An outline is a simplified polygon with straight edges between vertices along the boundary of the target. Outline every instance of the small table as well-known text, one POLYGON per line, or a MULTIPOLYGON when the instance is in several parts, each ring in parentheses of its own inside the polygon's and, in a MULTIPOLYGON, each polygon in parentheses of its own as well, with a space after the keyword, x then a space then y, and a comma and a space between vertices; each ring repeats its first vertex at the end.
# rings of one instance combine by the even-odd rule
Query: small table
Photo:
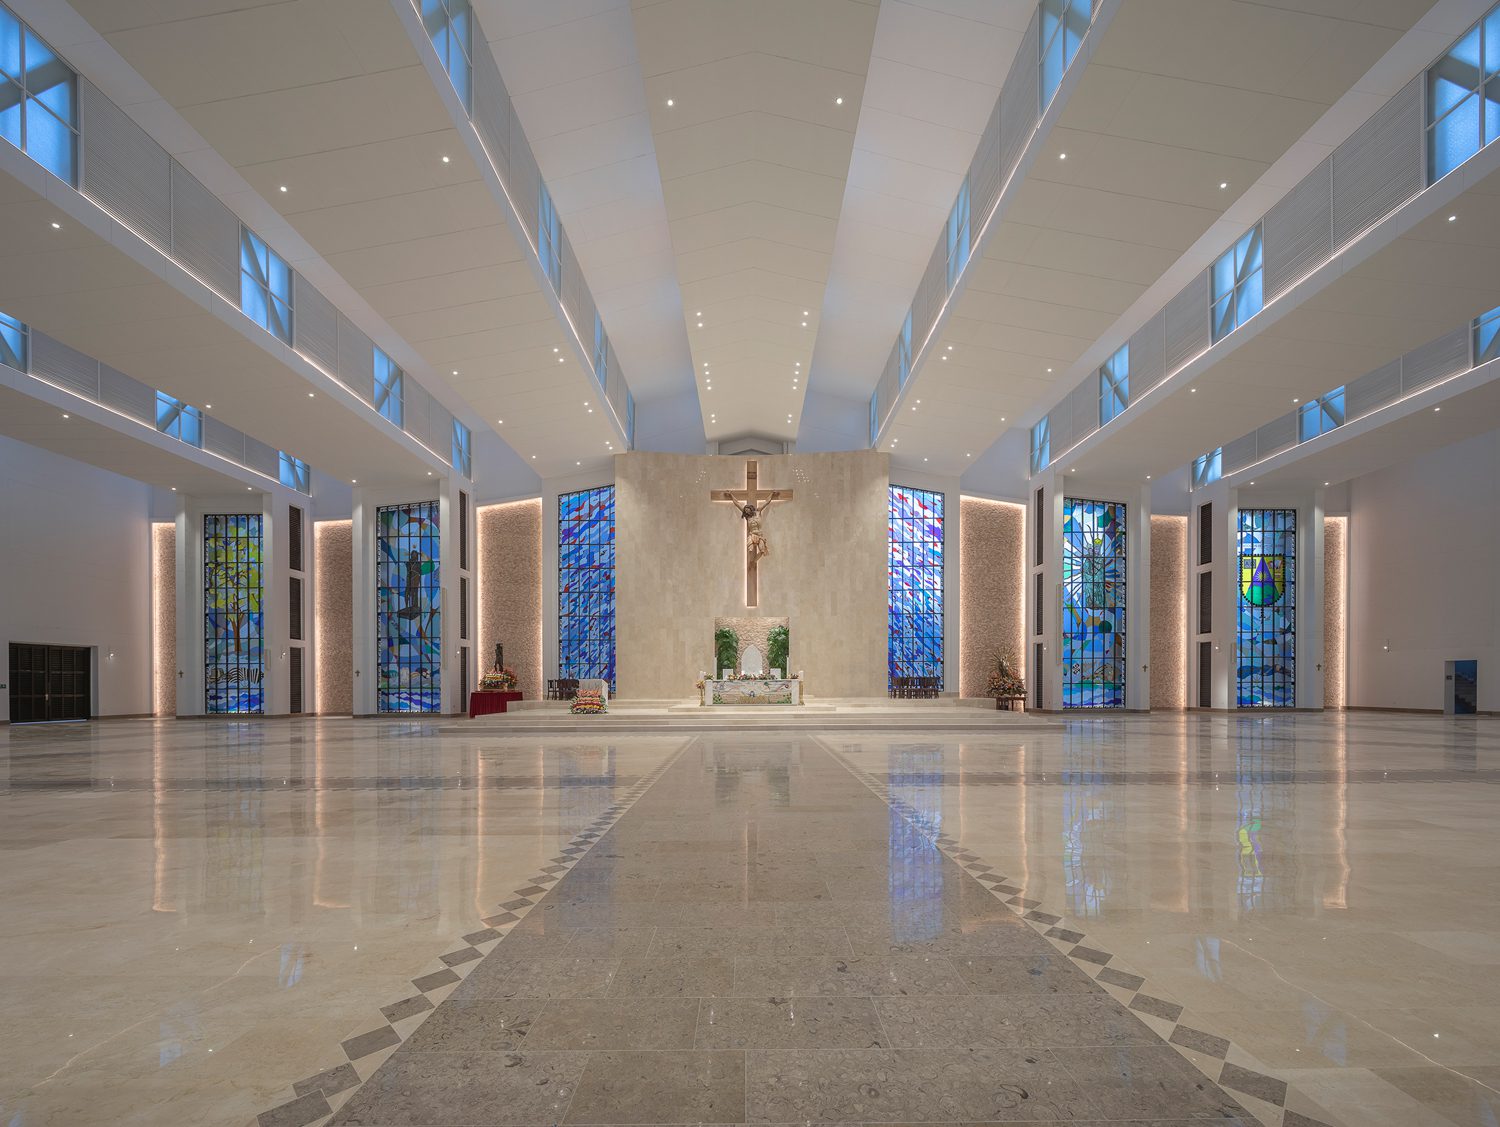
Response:
POLYGON ((511 692, 499 691, 475 691, 470 693, 469 710, 469 717, 473 719, 480 715, 506 713, 508 704, 523 699, 523 694, 518 691, 511 692))
POLYGON ((997 709, 1001 710, 1014 711, 1019 710, 1024 711, 1025 701, 1026 699, 1024 695, 1015 695, 1013 696, 1003 696, 995 698, 997 709))

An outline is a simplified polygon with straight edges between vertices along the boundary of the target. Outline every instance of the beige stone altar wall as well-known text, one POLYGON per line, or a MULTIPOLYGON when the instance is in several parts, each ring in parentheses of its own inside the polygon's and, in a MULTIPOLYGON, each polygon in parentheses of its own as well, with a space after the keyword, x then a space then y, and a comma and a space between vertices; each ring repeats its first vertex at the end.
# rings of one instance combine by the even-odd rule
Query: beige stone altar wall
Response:
POLYGON ((492 667, 495 642, 503 644, 505 664, 516 671, 519 689, 528 700, 542 697, 542 544, 542 501, 538 499, 484 506, 478 509, 479 558, 478 563, 479 601, 477 672, 481 675, 492 667))
POLYGON ((352 520, 327 520, 314 523, 315 568, 314 605, 315 624, 314 639, 316 662, 316 711, 323 715, 344 715, 352 713, 353 705, 353 551, 352 520))
POLYGON ((809 697, 870 697, 886 695, 888 587, 887 455, 873 451, 759 457, 761 488, 794 488, 795 501, 771 506, 764 524, 772 555, 760 564, 760 607, 752 612, 745 607, 744 523, 731 505, 709 501, 710 489, 743 488, 746 458, 648 453, 619 454, 615 468, 617 536, 617 692, 624 699, 666 699, 691 697, 698 672, 710 661, 713 619, 751 616, 789 619, 792 668, 805 670, 809 697))
POLYGON ((1004 655, 1024 668, 1023 629, 1024 597, 1023 586, 1028 572, 1024 557, 1026 510, 1024 505, 965 496, 961 500, 960 539, 960 696, 984 697, 998 657, 1004 655))
POLYGON ((1186 707, 1188 697, 1187 648, 1187 584, 1188 580, 1187 517, 1172 515, 1152 515, 1151 522, 1150 612, 1150 707, 1154 710, 1180 710, 1186 707))

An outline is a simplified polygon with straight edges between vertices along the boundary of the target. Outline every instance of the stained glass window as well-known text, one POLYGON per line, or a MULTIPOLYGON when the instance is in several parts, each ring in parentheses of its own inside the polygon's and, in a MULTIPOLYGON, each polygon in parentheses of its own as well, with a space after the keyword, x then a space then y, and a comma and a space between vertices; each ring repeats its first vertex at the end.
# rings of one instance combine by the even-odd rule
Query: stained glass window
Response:
POLYGON ((204 515, 205 708, 208 713, 263 713, 262 516, 258 514, 204 515))
POLYGON ((1496 7, 1466 33, 1427 72, 1427 120, 1430 181, 1437 181, 1500 136, 1500 48, 1500 7, 1496 7))
POLYGON ((1063 706, 1069 708, 1124 708, 1126 667, 1126 567, 1127 561, 1126 506, 1121 503, 1065 498, 1063 509, 1062 557, 1063 577, 1063 706))
POLYGON ((266 245, 264 240, 242 225, 240 252, 241 308, 248 317, 286 343, 292 342, 292 274, 286 262, 266 245))
POLYGON ((75 180, 78 119, 75 73, 36 33, 0 4, 0 137, 19 147, 42 166, 71 185, 75 180))
POLYGON ((612 485, 560 495, 559 500, 558 554, 559 580, 559 678, 602 678, 615 686, 615 490, 612 485))
POLYGON ((1295 707, 1295 613, 1296 511, 1288 509, 1241 509, 1238 513, 1238 580, 1236 656, 1237 703, 1239 707, 1295 707))
POLYGON ((1263 303, 1263 255, 1261 226, 1258 222, 1215 262, 1210 274, 1212 307, 1211 314, 1212 339, 1216 342, 1247 321, 1261 310, 1263 303))
POLYGON ((944 647, 943 564, 944 493, 889 486, 889 629, 888 674, 890 678, 914 676, 935 677, 942 688, 944 647))
POLYGON ((384 713, 417 712, 434 713, 440 711, 441 616, 439 562, 439 502, 433 501, 379 508, 377 513, 376 604, 378 663, 377 710, 384 713))

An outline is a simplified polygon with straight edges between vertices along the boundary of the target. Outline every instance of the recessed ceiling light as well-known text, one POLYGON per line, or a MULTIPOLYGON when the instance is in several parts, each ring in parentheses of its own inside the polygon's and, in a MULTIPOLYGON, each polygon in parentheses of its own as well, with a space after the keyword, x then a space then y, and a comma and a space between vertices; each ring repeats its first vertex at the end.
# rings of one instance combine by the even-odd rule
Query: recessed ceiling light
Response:
POLYGON ((441 159, 444 164, 450 163, 450 156, 444 155, 441 159))
POLYGON ((1330 482, 1325 481, 1324 486, 1325 484, 1325 487, 1330 485, 1330 482))
POLYGON ((70 414, 66 413, 63 413, 62 416, 63 419, 70 419, 70 414))
POLYGON ((702 317, 702 312, 700 311, 695 311, 695 317, 702 317))
POLYGON ((948 355, 945 353, 941 355, 941 359, 945 362, 948 358, 948 355))
POLYGON ((1046 369, 1047 373, 1051 373, 1053 372, 1053 368, 1049 367, 1046 369))
POLYGON ((1250 481, 1248 484, 1252 486, 1256 483, 1254 481, 1250 481))
POLYGON ((171 487, 171 491, 177 491, 177 487, 171 487))
POLYGON ((1146 480, 1151 480, 1152 475, 1147 474, 1149 475, 1146 475, 1146 480))
POLYGON ((950 353, 953 349, 953 345, 950 344, 946 346, 946 351, 950 351, 950 353))
POLYGON ((452 375, 456 376, 459 374, 459 370, 455 369, 451 370, 452 375))
POLYGON ((1061 160, 1067 160, 1067 152, 1060 152, 1058 159, 1061 160))
POLYGON ((287 193, 288 189, 286 185, 279 186, 279 191, 283 193, 287 193))
POLYGON ((702 321, 698 321, 697 323, 697 327, 703 327, 703 323, 702 321))
POLYGON ((537 456, 536 455, 532 455, 531 458, 531 460, 536 460, 537 456))
POLYGON ((247 491, 253 491, 253 487, 247 487, 247 491))
POLYGON ((431 471, 427 471, 427 476, 433 476, 433 472, 431 471))
POLYGON ((844 100, 842 96, 835 97, 835 105, 842 105, 844 100))
POLYGON ((577 461, 576 460, 575 465, 580 466, 581 466, 581 461, 577 461))
POLYGON ((1194 393, 1196 392, 1196 388, 1190 388, 1190 393, 1194 393))
POLYGON ((1294 397, 1292 401, 1295 404, 1299 402, 1300 402, 1299 398, 1295 397, 1294 397))
POLYGON ((1438 412, 1442 411, 1440 406, 1438 407, 1434 407, 1434 412, 1438 412))
POLYGON ((353 484, 357 484, 357 479, 351 479, 351 483, 353 484))
POLYGON ((810 315, 810 311, 805 310, 803 311, 802 312, 802 316, 806 317, 810 315))
POLYGON ((560 352, 560 349, 558 347, 554 346, 552 350, 555 354, 560 352))
POLYGON ((308 396, 310 398, 314 398, 316 393, 310 392, 309 391, 308 396))
POLYGON ((560 356, 558 357, 558 361, 559 363, 563 363, 565 362, 565 358, 560 356))
POLYGON ((1219 183, 1219 190, 1225 190, 1228 186, 1228 181, 1219 183))
POLYGON ((805 320, 801 322, 802 327, 807 327, 809 323, 805 320))
POLYGON ((668 98, 666 101, 666 106, 670 107, 674 106, 674 99, 668 98))
POLYGON ((1000 421, 1006 421, 1005 417, 1001 417, 1000 421))
POLYGON ((61 229, 61 225, 59 222, 53 221, 50 226, 54 229, 61 229))
POLYGON ((498 419, 497 422, 498 425, 503 425, 503 419, 498 419))
POLYGON ((1456 221, 1457 217, 1455 213, 1455 215, 1450 215, 1447 219, 1449 223, 1456 221))
POLYGON ((971 457, 973 457, 971 453, 966 452, 966 458, 971 457))

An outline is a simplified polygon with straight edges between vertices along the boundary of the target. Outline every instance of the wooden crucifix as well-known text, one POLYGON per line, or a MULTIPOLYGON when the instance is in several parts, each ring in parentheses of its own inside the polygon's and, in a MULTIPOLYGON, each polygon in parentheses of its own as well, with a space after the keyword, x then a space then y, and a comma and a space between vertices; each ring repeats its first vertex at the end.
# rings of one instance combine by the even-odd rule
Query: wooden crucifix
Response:
POLYGON ((735 504, 746 525, 746 607, 758 607, 758 562, 769 554, 769 546, 764 534, 762 522, 763 515, 771 503, 778 501, 791 501, 795 498, 791 489, 758 489, 758 462, 753 459, 746 459, 746 484, 744 489, 723 489, 711 491, 711 501, 735 504))

